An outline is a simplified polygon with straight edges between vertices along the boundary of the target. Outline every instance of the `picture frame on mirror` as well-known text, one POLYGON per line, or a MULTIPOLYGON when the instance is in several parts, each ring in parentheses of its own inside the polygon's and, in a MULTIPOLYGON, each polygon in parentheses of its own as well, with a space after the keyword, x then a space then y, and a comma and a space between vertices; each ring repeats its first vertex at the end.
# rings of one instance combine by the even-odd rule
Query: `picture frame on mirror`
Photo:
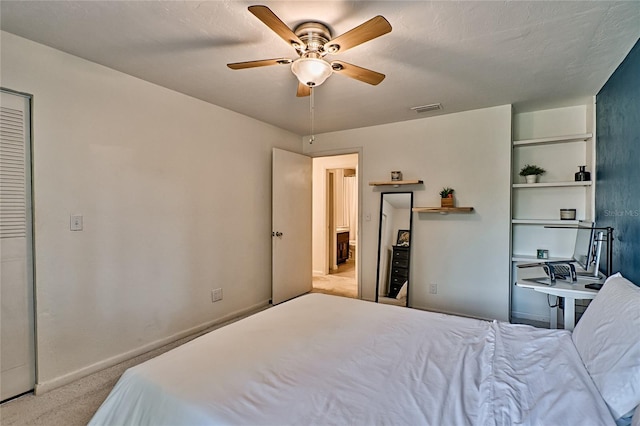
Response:
POLYGON ((411 246, 410 245, 410 230, 399 230, 398 233, 396 244, 396 246, 405 247, 411 246))

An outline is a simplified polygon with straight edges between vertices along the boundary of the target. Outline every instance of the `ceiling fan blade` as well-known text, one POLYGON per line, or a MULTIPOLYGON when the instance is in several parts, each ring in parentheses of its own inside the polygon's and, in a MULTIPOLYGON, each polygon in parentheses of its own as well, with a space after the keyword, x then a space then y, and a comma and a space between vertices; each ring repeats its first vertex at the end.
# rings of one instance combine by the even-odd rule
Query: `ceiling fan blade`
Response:
POLYGON ((286 58, 276 58, 278 59, 273 59, 250 61, 234 63, 227 64, 228 67, 235 70, 259 67, 275 65, 284 65, 291 64, 293 60, 286 58))
POLYGON ((333 61, 331 64, 334 72, 372 85, 377 85, 385 79, 385 75, 371 70, 354 65, 341 61, 333 61))
POLYGON ((295 33, 274 14, 268 7, 261 5, 254 5, 247 9, 284 40, 298 50, 298 48, 304 46, 304 44, 295 33))
POLYGON ((383 17, 379 15, 366 22, 331 40, 326 44, 325 49, 333 53, 341 52, 376 38, 385 34, 391 32, 392 28, 388 21, 383 17))
POLYGON ((311 90, 312 89, 308 86, 299 82, 298 85, 296 97, 303 97, 310 96, 311 90))

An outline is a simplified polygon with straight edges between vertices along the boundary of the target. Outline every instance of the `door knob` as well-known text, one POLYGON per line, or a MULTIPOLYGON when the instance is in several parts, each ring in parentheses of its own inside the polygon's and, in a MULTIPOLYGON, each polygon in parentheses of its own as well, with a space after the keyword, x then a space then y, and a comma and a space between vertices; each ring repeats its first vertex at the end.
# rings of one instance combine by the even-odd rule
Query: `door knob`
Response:
POLYGON ((272 236, 281 237, 282 237, 283 233, 281 232, 272 232, 272 236))

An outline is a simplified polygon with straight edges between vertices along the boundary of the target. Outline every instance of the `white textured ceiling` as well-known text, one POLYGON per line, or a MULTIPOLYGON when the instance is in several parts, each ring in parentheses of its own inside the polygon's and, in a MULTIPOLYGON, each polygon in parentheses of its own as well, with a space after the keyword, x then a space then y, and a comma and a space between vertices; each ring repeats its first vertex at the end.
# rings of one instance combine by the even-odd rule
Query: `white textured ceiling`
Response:
POLYGON ((595 95, 640 37, 640 1, 620 2, 588 1, 557 2, 421 1, 253 1, 0 1, 1 29, 9 32, 303 135, 310 133, 309 98, 295 97, 297 81, 287 65, 232 71, 225 66, 230 62, 295 56, 295 51, 247 10, 248 5, 265 4, 291 28, 308 19, 327 23, 336 37, 376 15, 384 15, 393 27, 391 33, 332 57, 383 73, 388 77, 377 87, 335 74, 315 91, 315 133, 320 133, 369 126, 510 103, 521 109, 548 107, 565 100, 595 95), (410 107, 440 102, 444 110, 435 113, 417 114, 410 107))

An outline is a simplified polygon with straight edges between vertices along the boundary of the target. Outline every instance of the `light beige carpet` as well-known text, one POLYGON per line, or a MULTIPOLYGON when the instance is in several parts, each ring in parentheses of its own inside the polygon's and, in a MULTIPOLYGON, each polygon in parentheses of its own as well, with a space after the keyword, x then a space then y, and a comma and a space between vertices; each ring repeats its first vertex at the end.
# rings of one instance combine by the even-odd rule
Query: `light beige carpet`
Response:
POLYGON ((312 292, 317 292, 354 298, 358 297, 357 283, 355 277, 355 262, 349 259, 348 261, 338 266, 338 270, 328 275, 319 275, 313 277, 312 292))

